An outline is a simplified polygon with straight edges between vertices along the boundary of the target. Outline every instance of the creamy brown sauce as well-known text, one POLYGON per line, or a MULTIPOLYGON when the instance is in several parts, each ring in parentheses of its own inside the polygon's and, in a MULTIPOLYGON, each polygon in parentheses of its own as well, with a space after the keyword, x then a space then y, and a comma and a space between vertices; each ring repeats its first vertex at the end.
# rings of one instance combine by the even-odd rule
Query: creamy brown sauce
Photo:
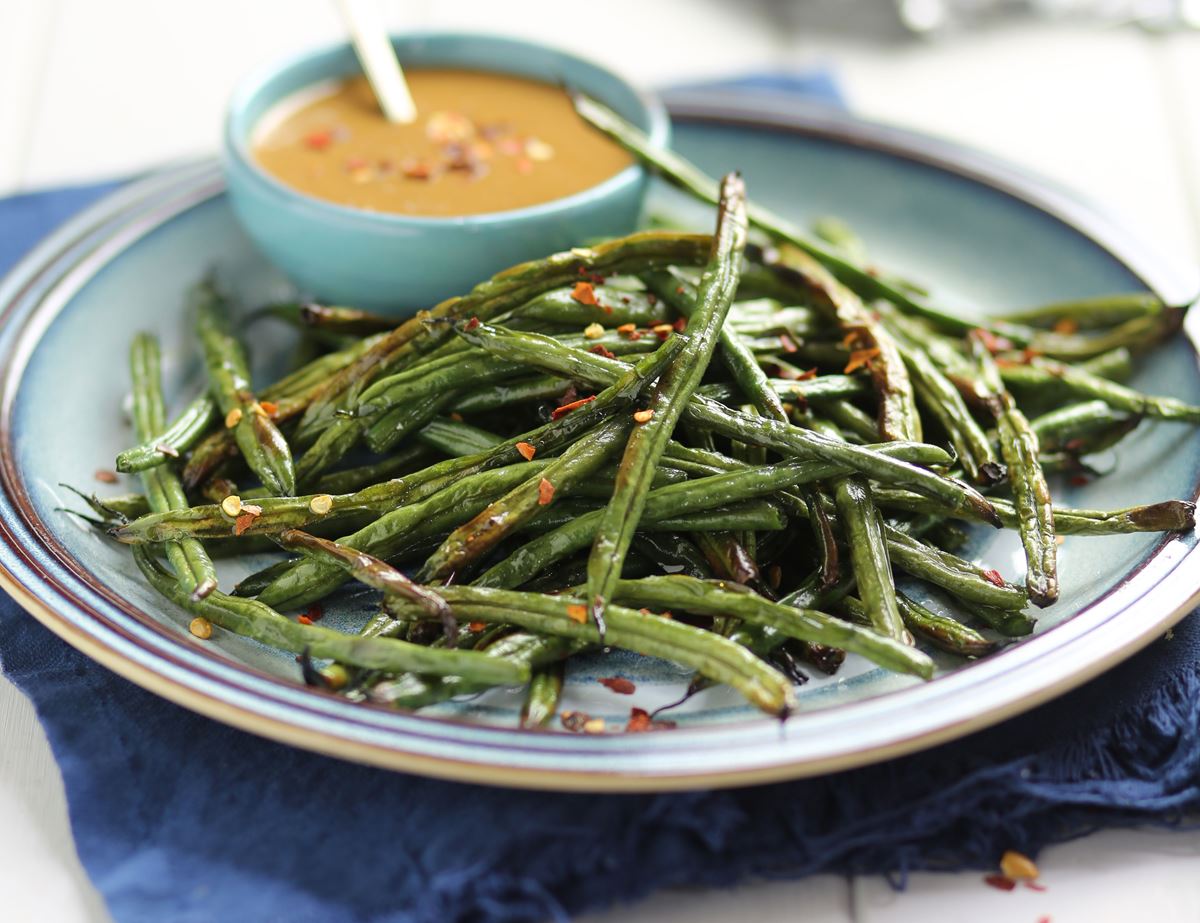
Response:
POLYGON ((365 78, 359 77, 284 102, 260 124, 254 140, 254 158, 263 169, 291 187, 332 203, 368 210, 431 217, 459 216, 508 210, 543 203, 585 190, 616 174, 632 162, 628 154, 585 124, 575 113, 564 90, 545 83, 501 74, 443 69, 405 71, 420 117, 411 125, 392 124, 384 118, 365 78))

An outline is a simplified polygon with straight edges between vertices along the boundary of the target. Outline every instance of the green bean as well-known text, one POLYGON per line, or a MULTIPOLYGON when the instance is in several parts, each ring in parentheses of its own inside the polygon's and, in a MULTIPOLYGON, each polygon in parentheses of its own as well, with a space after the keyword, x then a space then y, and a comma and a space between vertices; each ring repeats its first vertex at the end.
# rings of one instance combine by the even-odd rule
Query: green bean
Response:
MULTIPOLYGON (((719 330, 719 353, 724 364, 745 396, 765 415, 786 422, 788 418, 778 394, 771 386, 752 352, 732 325, 723 323, 719 330)), ((691 318, 697 306, 697 290, 691 283, 666 270, 644 276, 649 288, 686 318, 691 318)))
MULTIPOLYGON (((886 328, 855 294, 844 286, 817 260, 802 250, 784 247, 777 258, 786 267, 797 274, 819 305, 827 307, 843 333, 860 350, 866 351, 865 364, 871 376, 877 397, 879 433, 884 440, 920 440, 922 430, 912 385, 894 339, 886 328)), ((857 354, 851 353, 851 363, 857 354)))
POLYGON ((520 725, 524 728, 538 728, 547 726, 556 714, 562 691, 564 679, 563 665, 561 661, 534 670, 521 712, 520 725))
POLYGON ((451 533, 422 567, 418 579, 422 582, 441 581, 466 570, 508 536, 557 499, 570 495, 573 488, 591 476, 626 440, 633 421, 628 418, 618 417, 605 422, 573 444, 538 473, 491 504, 472 519, 451 533))
POLYGON ((424 438, 425 430, 439 421, 434 421, 416 435, 421 444, 409 446, 378 462, 339 471, 324 475, 314 485, 314 492, 333 495, 352 493, 380 482, 402 476, 428 464, 435 456, 424 438))
POLYGON ((605 275, 640 271, 666 265, 695 265, 702 260, 711 240, 707 235, 643 232, 605 242, 593 248, 578 248, 514 266, 479 284, 465 296, 448 299, 428 312, 421 312, 395 329, 330 381, 324 394, 309 407, 296 434, 303 442, 334 422, 336 411, 350 408, 359 394, 376 379, 399 370, 406 363, 440 345, 451 333, 451 322, 476 317, 487 320, 547 292, 575 282, 583 271, 605 275))
POLYGON ((848 477, 837 480, 834 490, 835 501, 850 552, 851 563, 872 627, 881 634, 903 643, 912 641, 905 630, 896 599, 891 566, 882 531, 882 518, 870 496, 870 489, 860 478, 848 477))
POLYGON ((1018 518, 1018 526, 1027 563, 1026 587, 1031 601, 1043 609, 1057 600, 1059 594, 1057 572, 1057 547, 1050 490, 1038 460, 1039 446, 1038 437, 1004 385, 992 356, 982 341, 972 336, 973 351, 980 370, 979 386, 996 420, 1002 456, 1007 466, 1018 518))
POLYGON ((552 290, 539 295, 513 311, 515 317, 545 320, 556 324, 584 326, 595 322, 607 327, 633 323, 640 327, 650 326, 663 318, 663 312, 656 300, 642 292, 598 284, 591 286, 595 304, 589 304, 575 297, 573 287, 552 290))
POLYGON ((772 602, 737 586, 718 581, 704 581, 684 576, 666 576, 619 581, 613 601, 632 607, 646 607, 691 612, 698 615, 725 616, 732 615, 749 623, 768 626, 791 638, 835 647, 858 654, 887 669, 928 679, 933 674, 933 663, 925 654, 884 634, 862 628, 813 609, 797 608, 777 602, 772 602))
POLYGON ((1044 414, 1030 421, 1031 427, 1039 439, 1040 447, 1044 450, 1053 450, 1065 447, 1076 440, 1107 429, 1115 424, 1127 423, 1128 418, 1117 414, 1102 400, 1090 400, 1064 406, 1044 414))
MULTIPOLYGON (((862 396, 868 391, 860 379, 850 376, 830 374, 803 380, 793 380, 764 378, 764 385, 771 390, 778 400, 789 400, 804 406, 811 402, 824 406, 835 401, 862 396)), ((723 403, 740 402, 739 391, 733 385, 726 382, 700 385, 695 393, 723 403)), ((871 429, 873 442, 878 437, 873 423, 871 429)), ((787 421, 786 411, 783 417, 775 418, 787 421)))
POLYGON ((1002 580, 997 572, 981 567, 905 534, 891 526, 885 525, 883 530, 892 564, 913 576, 925 580, 943 588, 964 601, 1003 610, 1020 610, 1028 601, 1025 592, 1019 588, 1002 580))
POLYGON ((366 638, 346 635, 334 630, 289 620, 259 601, 230 596, 216 591, 201 599, 196 599, 182 589, 175 579, 161 568, 147 548, 134 548, 134 557, 144 576, 155 589, 177 605, 207 619, 217 626, 276 648, 317 658, 328 658, 351 666, 394 673, 409 672, 432 675, 453 675, 471 681, 493 684, 520 684, 528 681, 529 670, 527 665, 474 652, 431 648, 389 638, 366 638))
POLYGON ((458 394, 446 409, 467 416, 479 413, 489 412, 516 404, 558 400, 573 386, 569 379, 552 376, 539 375, 505 382, 471 392, 458 394))
POLYGON ((1036 327, 1052 327, 1065 320, 1082 329, 1104 328, 1126 321, 1160 314, 1166 307, 1158 296, 1148 292, 1135 292, 1104 295, 1043 304, 1035 307, 993 316, 1000 320, 1036 327))
MULTIPOLYGON (((165 410, 161 387, 161 366, 159 348, 156 340, 148 334, 140 334, 134 339, 130 352, 133 401, 133 420, 136 434, 143 439, 162 428, 165 416, 165 410)), ((190 593, 216 586, 216 572, 201 543, 191 538, 167 544, 166 552, 183 590, 190 593)), ((161 513, 188 504, 183 489, 174 472, 163 466, 143 471, 141 476, 150 510, 161 513)))
POLYGON ((357 580, 384 593, 399 596, 418 605, 427 615, 447 621, 452 621, 450 611, 444 599, 435 592, 412 581, 399 571, 373 556, 345 545, 320 538, 299 530, 289 529, 279 534, 279 542, 285 549, 302 552, 311 557, 336 564, 357 580))
POLYGON ((203 348, 212 394, 248 465, 271 492, 289 496, 295 490, 295 473, 288 444, 252 392, 245 352, 229 331, 225 305, 209 280, 196 285, 191 297, 196 320, 196 332, 203 348))
MULTIPOLYGON (((1188 501, 1170 500, 1154 504, 1108 511, 1080 509, 1056 506, 1052 508, 1057 533, 1065 535, 1107 535, 1143 532, 1190 531, 1194 526, 1194 504, 1188 501)), ((945 507, 911 492, 879 488, 874 491, 875 498, 881 506, 913 513, 931 514, 939 517, 951 515, 945 507)), ((1005 528, 1017 528, 1018 515, 1013 503, 996 497, 993 502, 1005 528)))
POLYGON ((769 596, 769 591, 762 582, 760 570, 757 563, 735 534, 729 531, 698 531, 692 534, 697 546, 714 572, 715 576, 744 586, 751 587, 756 591, 769 596))
POLYGON ((394 319, 377 315, 352 307, 322 305, 310 302, 286 302, 267 305, 255 311, 248 320, 252 321, 262 316, 275 317, 303 330, 340 337, 360 337, 392 330, 395 325, 394 319))
POLYGON ((1106 379, 1083 369, 1046 359, 1034 357, 1031 361, 1032 368, 1046 373, 1054 380, 1060 382, 1073 393, 1102 400, 1114 408, 1153 418, 1194 423, 1200 423, 1200 407, 1188 404, 1173 398, 1145 394, 1106 379))
MULTIPOLYGON (((936 648, 959 656, 972 658, 983 656, 994 651, 999 646, 960 621, 936 613, 902 593, 897 592, 897 599, 905 626, 915 634, 927 640, 936 648)), ((850 615, 860 621, 869 622, 866 606, 855 597, 847 597, 841 603, 850 615)))
POLYGON ((417 433, 417 437, 422 443, 450 456, 472 455, 482 453, 494 448, 504 442, 502 438, 482 428, 451 419, 434 419, 417 433))
POLYGON ((917 395, 930 414, 937 419, 950 438, 952 444, 969 477, 978 484, 991 485, 1003 479, 1006 472, 987 436, 971 414, 958 390, 945 376, 932 359, 919 345, 902 338, 897 341, 897 346, 914 380, 917 395))
POLYGON ((1036 620, 1025 612, 1018 610, 1003 609, 984 605, 973 605, 968 610, 969 614, 995 631, 1007 637, 1023 637, 1031 634, 1036 626, 1036 620))
MULTIPOLYGON (((493 356, 467 356, 454 368, 424 377, 420 381, 408 384, 401 403, 389 403, 387 399, 382 399, 373 404, 361 402, 358 412, 367 414, 365 440, 369 449, 379 455, 389 451, 405 437, 423 427, 453 402, 457 392, 477 384, 485 386, 516 377, 524 368, 518 363, 497 361, 493 356)), ((387 397, 394 399, 395 392, 387 397)))
MULTIPOLYGON (((444 591, 449 602, 462 617, 481 621, 510 623, 532 631, 605 644, 638 653, 668 659, 691 668, 716 681, 730 685, 760 709, 784 719, 795 709, 794 695, 788 679, 744 648, 718 635, 675 621, 613 605, 606 607, 606 633, 603 638, 594 623, 578 621, 575 606, 582 605, 569 597, 549 597, 538 594, 452 585, 444 591)), ((387 598, 384 604, 395 608, 392 614, 408 616, 414 611, 410 605, 387 598)))
POLYGON ((730 173, 722 182, 716 230, 709 259, 698 286, 688 338, 676 359, 669 365, 649 396, 647 418, 631 431, 620 465, 617 484, 597 530, 589 560, 588 596, 591 615, 603 634, 605 607, 617 580, 646 503, 651 478, 680 416, 707 368, 736 290, 742 252, 746 243, 745 188, 739 175, 730 173))
POLYGON ((1052 331, 1040 331, 1030 342, 1028 348, 1038 354, 1066 361, 1075 361, 1091 358, 1117 348, 1126 348, 1140 352, 1154 345, 1177 331, 1182 317, 1179 312, 1172 311, 1156 316, 1133 318, 1101 333, 1092 335, 1069 334, 1052 331))
POLYGON ((95 494, 89 494, 65 483, 60 483, 60 487, 67 489, 82 499, 99 518, 106 523, 117 524, 145 515, 151 511, 145 494, 131 493, 101 498, 95 494))
POLYGON ((116 470, 125 473, 139 472, 159 465, 169 458, 175 458, 192 447, 218 417, 217 407, 211 398, 206 394, 193 400, 165 430, 160 427, 145 434, 143 443, 119 453, 115 463, 116 470))

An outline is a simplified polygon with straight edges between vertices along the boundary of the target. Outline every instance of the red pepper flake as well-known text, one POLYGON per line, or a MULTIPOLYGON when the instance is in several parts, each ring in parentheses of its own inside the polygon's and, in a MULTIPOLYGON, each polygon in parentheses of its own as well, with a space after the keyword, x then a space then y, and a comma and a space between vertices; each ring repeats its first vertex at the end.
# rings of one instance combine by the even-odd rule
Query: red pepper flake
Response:
POLYGON ((521 456, 527 461, 532 460, 536 453, 536 448, 531 444, 527 442, 518 442, 515 447, 521 456))
POLYGON ((1006 338, 997 335, 988 330, 982 328, 978 328, 972 332, 982 343, 990 353, 994 354, 1014 348, 1012 342, 1006 338))
POLYGON ((659 339, 664 341, 675 331, 672 325, 667 323, 653 325, 652 330, 659 339))
POLYGON ((644 732, 675 729, 676 725, 673 721, 652 719, 649 713, 643 709, 635 707, 631 708, 630 717, 625 728, 626 733, 644 732))
POLYGON ((551 503, 555 492, 555 487, 549 480, 542 478, 539 483, 538 488, 538 505, 547 505, 551 503))
POLYGON ((355 171, 367 167, 367 163, 366 159, 360 156, 350 156, 345 161, 344 166, 347 171, 355 171))
POLYGON ((97 469, 94 473, 95 480, 107 484, 114 484, 118 483, 118 477, 116 473, 110 470, 102 469, 97 469))
POLYGON ((575 283, 571 295, 572 299, 582 304, 592 306, 598 305, 593 284, 583 281, 575 283))
POLYGON ((795 380, 800 381, 811 380, 818 376, 818 367, 813 367, 802 371, 796 376, 795 380))
POLYGON ((1069 485, 1079 487, 1085 486, 1090 483, 1089 478, 1082 474, 1074 474, 1069 479, 1069 485))
POLYGON ((243 512, 236 517, 235 521, 234 532, 235 536, 241 536, 252 524, 258 515, 243 512))
POLYGON ((860 368, 869 367, 871 360, 880 355, 880 350, 876 347, 865 349, 851 351, 849 360, 844 370, 844 374, 849 374, 860 368))
POLYGON ((1069 335, 1077 333, 1079 329, 1078 322, 1071 318, 1064 317, 1055 322, 1053 326, 1054 332, 1065 335, 1069 335))
POLYGON ((533 162, 529 157, 521 156, 515 159, 515 167, 518 173, 525 175, 532 173, 534 168, 533 162))
POLYGON ((786 334, 781 334, 779 338, 781 347, 785 352, 790 354, 798 351, 798 345, 792 340, 790 336, 786 334))
POLYGON ((1000 874, 992 874, 984 877, 984 882, 988 885, 994 888, 1005 891, 1012 891, 1016 886, 1016 882, 1012 879, 1000 874))
POLYGON ((465 326, 465 331, 472 331, 478 328, 481 324, 480 319, 476 316, 472 316, 465 326))
POLYGON ((682 284, 676 287, 675 293, 681 295, 685 293, 685 288, 682 284))
POLYGON ((632 300, 630 296, 621 296, 620 300, 621 300, 622 304, 626 305, 630 304, 632 300))
POLYGON ((401 171, 406 178, 420 180, 429 180, 433 175, 433 170, 426 162, 418 160, 405 160, 401 165, 401 171))
POLYGON ((1021 359, 1022 363, 1027 365, 1032 363, 1033 360, 1041 355, 1039 351, 1031 347, 1027 347, 1022 350, 1021 359))
POLYGON ((1035 881, 1030 880, 1024 882, 1024 886, 1029 889, 1039 892, 1045 892, 1048 888, 1044 885, 1035 881))
POLYGON ((679 317, 674 322, 674 327, 675 331, 681 333, 685 331, 687 326, 687 319, 684 317, 679 317))
POLYGON ((556 420, 582 406, 595 400, 595 395, 579 399, 554 409, 551 414, 552 420, 556 420))
POLYGON ((304 145, 311 150, 318 151, 326 149, 334 141, 334 132, 330 129, 323 129, 313 131, 306 135, 303 140, 304 145))
POLYGON ((566 614, 572 620, 581 624, 586 624, 587 620, 587 611, 585 606, 581 604, 571 604, 566 607, 566 614))
POLYGON ((300 614, 302 615, 297 616, 297 621, 301 624, 306 625, 310 625, 314 624, 312 618, 305 614, 300 614))
POLYGON ((1052 923, 1052 919, 1050 915, 1043 915, 1038 918, 1037 923, 1052 923))
POLYGON ((463 415, 456 411, 452 412, 448 415, 450 419, 456 422, 462 423, 464 419, 463 415))
POLYGON ((608 359, 617 359, 616 354, 607 348, 602 344, 598 344, 590 348, 589 352, 596 354, 608 359))
POLYGON ((636 324, 632 323, 627 323, 621 325, 616 328, 617 333, 623 336, 631 337, 636 331, 636 324))
POLYGON ((279 408, 277 403, 269 401, 262 401, 258 404, 268 416, 274 417, 278 412, 279 408))
POLYGON ((483 631, 486 627, 487 622, 479 621, 472 621, 468 623, 468 628, 471 632, 476 633, 483 631))
POLYGON ((845 347, 854 347, 859 341, 862 335, 860 330, 855 329, 846 334, 841 341, 841 345, 845 347))
POLYGON ((988 569, 983 571, 983 576, 989 582, 999 587, 1003 587, 1005 583, 1000 573, 994 569, 988 569))
POLYGON ((324 615, 323 607, 319 604, 312 604, 303 614, 313 622, 319 621, 324 615))
POLYGON ((636 690, 636 685, 631 681, 621 677, 600 678, 598 682, 606 687, 612 692, 623 695, 632 695, 636 690))

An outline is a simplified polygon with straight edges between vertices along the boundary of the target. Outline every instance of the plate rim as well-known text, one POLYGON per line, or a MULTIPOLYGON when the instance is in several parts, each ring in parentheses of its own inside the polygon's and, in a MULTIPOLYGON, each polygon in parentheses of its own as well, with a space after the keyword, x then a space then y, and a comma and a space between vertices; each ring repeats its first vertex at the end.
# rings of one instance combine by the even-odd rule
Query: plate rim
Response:
MULTIPOLYGON (((471 760, 396 749, 395 733, 414 733, 390 720, 382 730, 357 707, 351 725, 361 725, 366 734, 331 733, 329 717, 341 722, 347 717, 307 701, 303 710, 317 726, 295 721, 295 696, 282 694, 254 703, 254 683, 242 686, 236 702, 216 694, 222 672, 247 673, 224 656, 225 670, 211 668, 211 682, 200 682, 194 666, 181 662, 176 669, 153 656, 134 657, 112 633, 120 627, 76 595, 68 584, 51 582, 37 555, 22 547, 8 517, 0 514, 0 586, 48 628, 98 662, 155 693, 202 714, 257 734, 345 759, 460 781, 534 788, 587 791, 657 791, 752 784, 811 775, 875 762, 932 746, 1001 721, 1075 687, 1135 652, 1185 615, 1200 596, 1200 581, 1162 580, 1090 628, 1074 631, 1076 640, 1048 646, 1035 644, 1090 614, 1103 613, 1105 601, 1158 556, 1171 539, 1163 539, 1125 580, 1071 619, 1026 642, 1025 665, 1015 664, 1019 673, 1065 644, 1097 643, 1095 631, 1109 625, 1118 614, 1153 597, 1163 615, 1133 631, 1083 666, 1003 706, 913 733, 897 733, 888 741, 802 761, 753 758, 769 742, 761 732, 770 719, 747 722, 744 727, 696 728, 665 735, 637 735, 639 744, 672 744, 622 755, 618 737, 592 738, 485 727, 429 716, 407 716, 407 724, 458 729, 474 739, 458 745, 473 751, 471 760), (729 748, 729 738, 747 738, 752 754, 737 767, 719 770, 651 768, 641 756, 670 762, 688 754, 729 748), (481 745, 485 754, 495 748, 587 762, 623 755, 623 770, 499 765, 473 753, 481 745), (14 569, 25 569, 77 610, 63 613, 25 585, 14 569), (533 742, 569 741, 572 753, 533 742), (693 743, 681 753, 676 744, 693 743)), ((880 125, 787 98, 774 102, 760 93, 676 93, 668 98, 673 118, 784 131, 864 147, 944 170, 1000 191, 1051 216, 1092 241, 1151 288, 1163 293, 1179 284, 1170 268, 1116 224, 1054 185, 979 152, 913 132, 880 125)), ((60 271, 73 255, 95 259, 88 242, 112 246, 112 229, 120 228, 156 197, 197 182, 216 187, 212 160, 152 175, 105 197, 46 238, 0 282, 0 324, 46 280, 54 292, 75 267, 60 271)), ((9 418, 21 369, 15 367, 0 380, 0 446, 10 444, 9 418)), ((975 669, 973 665, 929 684, 809 714, 805 720, 931 688, 975 669)), ((142 217, 149 231, 190 205, 142 217)), ((1200 556, 1200 548, 1192 548, 1169 567, 1173 575, 1200 556)), ((12 504, 9 462, 4 462, 2 502, 12 504)), ((23 330, 15 334, 14 347, 25 345, 31 334, 23 330)), ((193 196, 192 206, 219 193, 193 196)), ((329 699, 303 690, 306 699, 329 699)), ((1 325, 0 340, 14 336, 1 325)), ((1195 347, 1195 330, 1187 331, 1195 347)))

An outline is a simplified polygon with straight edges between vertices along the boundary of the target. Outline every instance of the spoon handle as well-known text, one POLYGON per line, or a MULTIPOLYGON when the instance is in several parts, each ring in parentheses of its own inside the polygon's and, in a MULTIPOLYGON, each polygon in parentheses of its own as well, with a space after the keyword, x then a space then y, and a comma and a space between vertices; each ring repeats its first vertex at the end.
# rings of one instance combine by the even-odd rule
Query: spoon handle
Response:
POLYGON ((338 0, 338 4, 349 30, 355 51, 384 114, 390 122, 411 123, 417 119, 416 108, 393 47, 379 15, 377 0, 338 0))

